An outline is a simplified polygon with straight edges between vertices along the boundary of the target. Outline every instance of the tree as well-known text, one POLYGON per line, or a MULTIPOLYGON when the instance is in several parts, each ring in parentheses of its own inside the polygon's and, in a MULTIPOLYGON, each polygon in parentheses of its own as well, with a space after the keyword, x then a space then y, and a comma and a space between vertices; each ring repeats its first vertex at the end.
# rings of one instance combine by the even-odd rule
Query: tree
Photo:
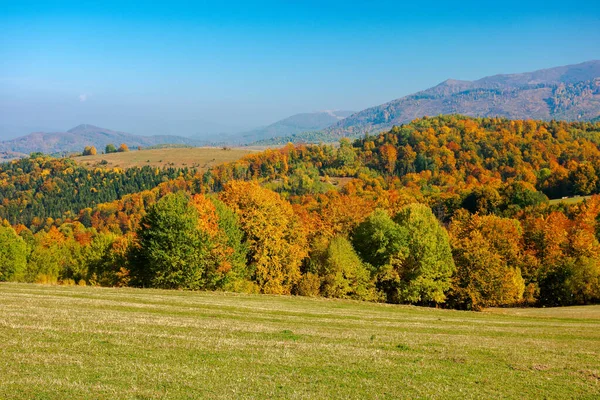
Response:
POLYGON ((130 277, 129 265, 127 257, 132 238, 132 234, 121 236, 111 233, 106 233, 102 232, 95 236, 86 250, 86 261, 88 265, 88 281, 93 284, 104 286, 125 286, 129 283, 130 277))
POLYGON ((376 298, 374 287, 371 281, 370 273, 365 267, 348 240, 341 236, 333 238, 322 257, 319 273, 322 278, 322 293, 325 297, 346 298, 361 300, 372 300, 376 298))
POLYGON ((489 216, 471 215, 463 211, 455 216, 450 226, 450 231, 453 255, 457 270, 453 280, 453 286, 450 294, 451 302, 455 307, 475 310, 479 310, 485 307, 515 304, 522 299, 525 286, 519 267, 522 258, 520 243, 522 235, 519 222, 512 219, 489 216))
POLYGON ((107 144, 105 148, 105 153, 108 154, 117 152, 117 149, 114 144, 110 143, 111 144, 107 144))
POLYGON ((96 155, 97 153, 97 151, 95 147, 93 146, 87 146, 84 148, 83 155, 83 156, 96 155))
POLYGON ((17 235, 13 228, 9 226, 4 226, 0 225, 0 281, 15 281, 22 280, 25 269, 26 268, 27 246, 23 238, 17 235))
POLYGON ((117 150, 117 152, 129 152, 129 150, 128 146, 124 143, 122 143, 117 150))
POLYGON ((595 170, 593 166, 588 163, 583 164, 579 164, 576 169, 572 170, 569 179, 572 184, 573 188, 573 193, 583 195, 588 195, 593 193, 596 191, 598 178, 595 170))
POLYGON ((58 230, 54 225, 46 232, 42 230, 35 235, 35 242, 29 258, 25 274, 25 280, 29 282, 48 283, 56 283, 63 277, 62 273, 67 269, 67 265, 72 262, 71 252, 67 245, 67 239, 63 233, 58 230))
POLYGON ((396 163, 398 155, 398 152, 395 146, 391 144, 385 144, 380 147, 379 150, 381 158, 382 166, 383 170, 389 175, 393 174, 396 168, 396 163))
POLYGON ((433 214, 430 208, 422 204, 411 204, 403 207, 393 219, 399 226, 407 230, 407 255, 397 270, 398 274, 398 300, 413 303, 441 303, 445 301, 445 292, 450 288, 451 277, 455 270, 455 266, 452 257, 448 234, 445 229, 441 226, 433 214))
POLYGON ((220 195, 220 199, 236 213, 239 219, 249 251, 248 256, 255 280, 263 293, 282 294, 290 294, 293 287, 300 279, 300 264, 307 254, 306 234, 290 204, 273 191, 262 188, 257 182, 230 181, 225 186, 224 190, 220 195))
POLYGON ((408 232, 395 223, 385 210, 377 209, 363 222, 355 229, 352 239, 354 247, 363 260, 375 268, 376 271, 380 269, 385 265, 392 264, 402 260, 407 256, 408 248, 407 249, 408 232))
POLYGON ((539 280, 540 294, 539 303, 546 306, 564 306, 578 304, 587 304, 600 301, 600 260, 588 257, 567 257, 562 259, 556 260, 553 264, 543 268, 540 274, 539 280))
POLYGON ((137 231, 138 241, 138 246, 133 250, 131 259, 133 283, 139 286, 175 289, 198 289, 203 287, 209 252, 208 238, 207 234, 199 229, 198 225, 199 217, 197 209, 191 204, 188 197, 182 191, 174 194, 168 194, 151 207, 141 221, 141 228, 137 231))
POLYGON ((206 289, 224 289, 234 291, 252 292, 256 290, 252 284, 246 265, 247 248, 243 240, 243 234, 236 214, 219 200, 201 195, 193 195, 192 204, 198 212, 199 218, 199 227, 209 238, 209 247, 210 255, 206 271, 206 289))

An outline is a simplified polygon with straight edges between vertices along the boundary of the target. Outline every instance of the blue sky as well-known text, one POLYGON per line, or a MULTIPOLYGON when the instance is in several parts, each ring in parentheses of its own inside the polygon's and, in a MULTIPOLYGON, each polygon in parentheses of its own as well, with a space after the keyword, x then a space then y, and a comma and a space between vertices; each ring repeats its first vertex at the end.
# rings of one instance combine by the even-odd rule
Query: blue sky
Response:
POLYGON ((140 1, 60 2, 0 1, 0 138, 43 129, 64 130, 83 122, 140 134, 198 134, 254 128, 296 113, 331 109, 360 110, 427 88, 449 78, 472 80, 492 74, 522 72, 600 58, 600 1, 550 1, 458 2, 426 1, 406 3, 399 1, 297 1, 161 2, 140 1))

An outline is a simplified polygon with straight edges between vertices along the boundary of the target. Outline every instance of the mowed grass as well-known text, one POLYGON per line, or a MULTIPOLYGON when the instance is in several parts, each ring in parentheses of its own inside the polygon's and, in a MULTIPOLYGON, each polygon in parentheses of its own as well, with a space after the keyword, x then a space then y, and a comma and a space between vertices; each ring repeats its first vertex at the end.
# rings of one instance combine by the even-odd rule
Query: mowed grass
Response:
POLYGON ((567 204, 576 204, 584 201, 585 200, 589 199, 593 196, 577 196, 575 197, 570 197, 563 199, 561 198, 557 199, 549 200, 549 204, 554 205, 562 203, 567 204))
POLYGON ((347 301, 276 296, 151 290, 48 286, 19 284, 0 284, 0 398, 14 399, 215 398, 355 399, 372 398, 598 398, 600 394, 600 306, 547 309, 506 309, 477 313, 347 301))
POLYGON ((258 152, 258 149, 238 148, 225 149, 217 147, 199 147, 195 148, 170 148, 142 150, 139 151, 135 150, 121 153, 99 154, 92 156, 84 156, 74 157, 75 162, 88 166, 96 166, 125 168, 149 166, 158 167, 186 167, 204 170, 216 165, 237 160, 247 155, 258 152), (106 164, 100 164, 106 160, 106 164))

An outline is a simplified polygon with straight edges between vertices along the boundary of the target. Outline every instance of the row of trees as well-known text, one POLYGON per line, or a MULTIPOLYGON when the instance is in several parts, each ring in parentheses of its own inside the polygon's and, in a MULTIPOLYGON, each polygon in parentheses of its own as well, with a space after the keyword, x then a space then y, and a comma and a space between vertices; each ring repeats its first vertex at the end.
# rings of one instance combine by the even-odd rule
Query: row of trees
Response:
POLYGON ((330 297, 479 309, 483 307, 522 304, 554 305, 583 304, 600 300, 600 245, 598 241, 600 198, 595 198, 570 209, 570 217, 559 211, 524 216, 521 220, 491 215, 472 214, 465 210, 455 214, 447 226, 442 225, 428 206, 407 198, 393 202, 368 202, 353 210, 358 198, 348 195, 335 195, 317 204, 292 205, 278 194, 253 182, 231 181, 218 196, 192 195, 177 185, 163 186, 145 196, 147 207, 134 225, 99 225, 87 228, 79 222, 69 222, 34 234, 21 225, 14 228, 5 223, 1 231, 0 280, 18 280, 44 282, 80 282, 88 284, 188 289, 223 290, 330 297), (353 218, 356 210, 368 213, 361 218, 353 218))
MULTIPOLYGON (((129 150, 128 146, 124 143, 122 143, 117 149, 113 143, 106 145, 105 150, 105 154, 107 154, 119 152, 128 152, 129 150)), ((82 155, 85 156, 95 155, 97 154, 97 150, 95 146, 86 146, 83 151, 82 155)))

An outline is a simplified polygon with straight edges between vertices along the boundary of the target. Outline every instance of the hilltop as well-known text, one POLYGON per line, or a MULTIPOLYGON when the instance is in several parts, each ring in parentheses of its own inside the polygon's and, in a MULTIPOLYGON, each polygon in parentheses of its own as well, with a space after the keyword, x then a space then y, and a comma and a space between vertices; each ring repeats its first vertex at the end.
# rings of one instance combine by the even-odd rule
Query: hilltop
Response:
POLYGON ((360 136, 366 132, 378 132, 388 130, 393 126, 407 123, 417 118, 447 114, 459 114, 478 117, 504 117, 512 119, 564 120, 571 121, 599 119, 600 113, 600 61, 590 61, 579 64, 564 66, 524 73, 497 75, 483 78, 475 81, 447 80, 432 88, 361 111, 348 117, 325 130, 325 134, 333 134, 345 136, 360 136))

